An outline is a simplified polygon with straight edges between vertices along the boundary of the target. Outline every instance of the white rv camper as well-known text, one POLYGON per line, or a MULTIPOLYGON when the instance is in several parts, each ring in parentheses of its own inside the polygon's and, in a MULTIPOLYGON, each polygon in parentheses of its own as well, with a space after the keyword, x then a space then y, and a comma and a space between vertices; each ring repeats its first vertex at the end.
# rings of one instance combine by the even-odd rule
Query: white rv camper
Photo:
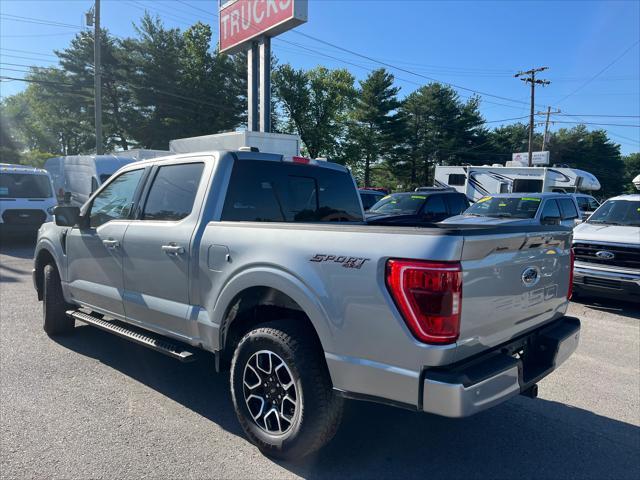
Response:
POLYGON ((434 185, 441 187, 452 187, 464 194, 472 201, 476 201, 487 195, 502 193, 519 193, 556 192, 575 193, 581 191, 596 191, 600 189, 600 184, 597 178, 590 173, 579 169, 560 167, 539 167, 511 166, 509 161, 506 167, 499 164, 491 166, 436 166, 434 185))

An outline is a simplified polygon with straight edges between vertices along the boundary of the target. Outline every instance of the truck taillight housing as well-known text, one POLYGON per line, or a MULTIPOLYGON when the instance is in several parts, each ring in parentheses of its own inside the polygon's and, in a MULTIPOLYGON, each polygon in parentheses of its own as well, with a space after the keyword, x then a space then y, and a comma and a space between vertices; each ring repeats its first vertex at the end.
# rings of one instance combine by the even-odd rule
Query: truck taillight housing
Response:
POLYGON ((573 248, 571 248, 570 251, 570 264, 569 283, 568 287, 567 300, 571 300, 573 291, 574 266, 575 260, 575 254, 573 248))
POLYGON ((452 344, 459 338, 462 296, 462 270, 459 262, 428 262, 416 260, 391 259, 387 261, 386 285, 404 320, 414 336, 420 341, 431 344, 452 344))

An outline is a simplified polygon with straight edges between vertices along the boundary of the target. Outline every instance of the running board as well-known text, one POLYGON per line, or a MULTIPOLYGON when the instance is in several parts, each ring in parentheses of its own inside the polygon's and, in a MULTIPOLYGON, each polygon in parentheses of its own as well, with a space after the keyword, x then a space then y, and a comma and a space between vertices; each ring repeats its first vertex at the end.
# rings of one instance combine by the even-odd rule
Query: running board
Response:
POLYGON ((73 319, 83 322, 115 335, 151 349, 157 351, 182 362, 190 362, 195 360, 195 356, 192 352, 184 350, 179 346, 168 341, 163 338, 152 333, 142 333, 118 325, 78 310, 70 310, 65 313, 73 319))

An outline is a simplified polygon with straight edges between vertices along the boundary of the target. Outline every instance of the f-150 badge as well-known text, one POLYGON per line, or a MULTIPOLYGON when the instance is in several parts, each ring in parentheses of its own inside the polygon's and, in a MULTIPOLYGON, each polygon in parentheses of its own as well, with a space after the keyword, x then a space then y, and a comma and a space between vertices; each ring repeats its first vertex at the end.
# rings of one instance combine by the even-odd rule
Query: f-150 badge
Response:
POLYGON ((361 269, 365 262, 370 260, 369 258, 357 257, 353 257, 333 255, 321 254, 315 254, 309 261, 318 263, 323 262, 332 262, 336 263, 341 264, 343 268, 348 268, 361 269))

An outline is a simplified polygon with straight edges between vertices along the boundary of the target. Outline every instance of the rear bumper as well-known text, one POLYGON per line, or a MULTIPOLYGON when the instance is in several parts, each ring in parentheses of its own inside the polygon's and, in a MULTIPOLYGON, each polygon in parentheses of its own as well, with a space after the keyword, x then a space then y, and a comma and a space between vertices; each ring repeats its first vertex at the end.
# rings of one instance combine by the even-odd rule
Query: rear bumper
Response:
POLYGON ((605 296, 621 298, 625 297, 630 299, 634 296, 640 295, 640 271, 635 271, 628 269, 617 269, 609 267, 576 262, 574 269, 574 291, 578 293, 591 293, 605 296))
POLYGON ((496 405, 530 388, 564 362, 576 349, 579 343, 580 321, 572 317, 564 317, 505 345, 467 361, 450 367, 429 369, 423 372, 422 411, 449 417, 462 417, 469 416, 496 405))

